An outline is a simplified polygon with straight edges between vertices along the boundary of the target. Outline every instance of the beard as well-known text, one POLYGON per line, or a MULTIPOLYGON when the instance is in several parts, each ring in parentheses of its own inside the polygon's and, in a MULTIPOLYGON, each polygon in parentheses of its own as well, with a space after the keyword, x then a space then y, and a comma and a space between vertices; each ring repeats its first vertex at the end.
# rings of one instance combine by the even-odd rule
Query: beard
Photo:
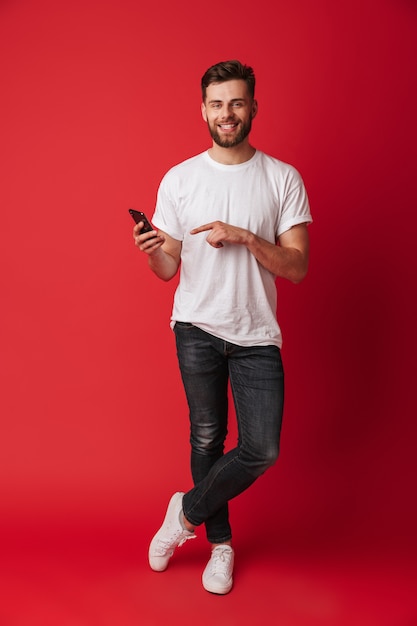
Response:
POLYGON ((231 148, 236 146, 243 142, 243 141, 249 134, 251 130, 252 122, 250 118, 246 123, 242 123, 239 130, 235 136, 231 138, 225 137, 220 136, 217 130, 217 126, 212 126, 208 123, 209 132, 214 142, 221 147, 226 148, 231 148))

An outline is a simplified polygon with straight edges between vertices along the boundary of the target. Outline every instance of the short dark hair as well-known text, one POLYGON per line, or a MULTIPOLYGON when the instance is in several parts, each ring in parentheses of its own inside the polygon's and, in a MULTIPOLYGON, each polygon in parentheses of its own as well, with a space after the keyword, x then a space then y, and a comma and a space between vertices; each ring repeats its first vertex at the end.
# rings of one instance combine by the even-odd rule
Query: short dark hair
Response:
POLYGON ((203 76, 201 81, 201 85, 203 101, 205 100, 207 87, 211 84, 225 82, 231 80, 243 80, 246 82, 249 93, 253 100, 255 91, 255 77, 253 69, 237 60, 231 60, 223 62, 219 62, 208 69, 203 76))

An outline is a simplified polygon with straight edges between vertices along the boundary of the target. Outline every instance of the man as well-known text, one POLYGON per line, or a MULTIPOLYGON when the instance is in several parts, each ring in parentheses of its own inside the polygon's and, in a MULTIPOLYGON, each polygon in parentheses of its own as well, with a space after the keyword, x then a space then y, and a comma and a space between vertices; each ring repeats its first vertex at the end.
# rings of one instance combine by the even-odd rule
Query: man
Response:
POLYGON ((233 60, 213 65, 202 77, 202 116, 213 140, 210 149, 172 168, 160 183, 153 223, 159 229, 141 235, 142 222, 134 228, 135 245, 148 256, 150 270, 167 282, 180 270, 180 280, 175 294, 171 325, 175 334, 179 364, 190 412, 191 466, 194 488, 186 493, 178 492, 172 496, 162 526, 150 543, 149 560, 152 570, 164 571, 176 547, 195 537, 194 528, 204 523, 213 552, 202 577, 203 587, 211 593, 226 594, 232 589, 234 556, 227 502, 246 489, 277 460, 283 408, 283 371, 280 351, 282 340, 276 317, 276 276, 298 283, 305 277, 308 265, 309 247, 307 224, 312 221, 303 182, 294 168, 255 149, 249 142, 250 127, 259 107, 254 97, 255 78, 252 68, 233 60), (224 455, 227 426, 229 380, 238 422, 238 445, 224 455))

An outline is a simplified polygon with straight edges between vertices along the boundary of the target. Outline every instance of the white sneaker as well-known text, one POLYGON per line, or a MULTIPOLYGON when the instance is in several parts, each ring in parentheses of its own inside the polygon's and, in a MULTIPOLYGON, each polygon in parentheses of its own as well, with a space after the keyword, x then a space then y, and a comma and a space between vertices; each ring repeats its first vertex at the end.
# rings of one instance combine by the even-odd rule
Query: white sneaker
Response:
POLYGON ((151 568, 155 571, 164 571, 167 567, 176 547, 180 546, 188 540, 197 537, 193 533, 183 528, 180 522, 179 517, 182 510, 182 504, 183 492, 177 492, 172 496, 168 506, 163 524, 153 538, 149 548, 149 563, 151 568))
POLYGON ((216 546, 212 551, 211 557, 202 575, 202 581, 204 589, 211 593, 220 594, 226 594, 232 589, 233 583, 234 550, 227 544, 216 546))

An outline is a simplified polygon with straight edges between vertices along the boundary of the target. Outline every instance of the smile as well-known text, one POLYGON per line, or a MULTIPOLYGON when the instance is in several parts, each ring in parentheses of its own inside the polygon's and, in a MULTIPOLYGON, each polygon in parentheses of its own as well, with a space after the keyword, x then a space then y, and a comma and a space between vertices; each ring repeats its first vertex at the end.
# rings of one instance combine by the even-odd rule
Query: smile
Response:
POLYGON ((222 130, 227 131, 232 130, 237 127, 237 123, 232 123, 234 124, 220 124, 219 126, 222 130))

